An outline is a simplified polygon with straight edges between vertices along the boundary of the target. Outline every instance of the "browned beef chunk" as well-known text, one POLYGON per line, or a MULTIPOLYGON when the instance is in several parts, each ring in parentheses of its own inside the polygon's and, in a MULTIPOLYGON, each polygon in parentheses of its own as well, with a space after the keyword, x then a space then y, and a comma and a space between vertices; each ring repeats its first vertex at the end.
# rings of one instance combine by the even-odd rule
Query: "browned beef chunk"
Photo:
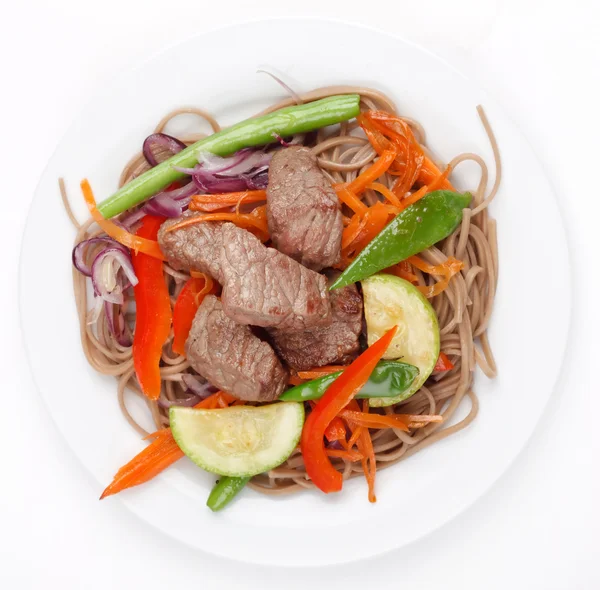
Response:
MULTIPOLYGON (((172 267, 179 270, 195 270, 206 273, 221 283, 221 275, 219 262, 222 248, 221 235, 221 223, 217 222, 205 223, 199 223, 176 231, 168 232, 168 228, 176 223, 180 222, 182 218, 167 220, 161 227, 158 233, 158 242, 163 253, 172 267)), ((195 215, 190 212, 186 212, 183 219, 195 215)))
POLYGON ((254 335, 248 326, 238 324, 224 314, 221 303, 216 297, 210 295, 205 297, 196 314, 186 344, 186 355, 192 367, 213 385, 243 400, 265 402, 277 399, 286 386, 288 375, 270 345, 254 335))
POLYGON ((292 368, 298 370, 307 370, 311 368, 331 364, 347 364, 354 359, 359 350, 359 337, 362 327, 362 298, 355 285, 330 291, 331 310, 333 321, 331 325, 300 331, 287 331, 273 330, 271 334, 274 345, 281 358, 292 368))
POLYGON ((325 277, 306 268, 273 248, 267 248, 253 234, 227 222, 222 228, 222 255, 220 260, 223 289, 222 299, 224 312, 238 323, 285 330, 298 330, 331 323, 327 282, 325 277))
POLYGON ((317 271, 333 265, 339 261, 343 226, 340 202, 329 181, 318 166, 316 159, 306 147, 293 146, 276 152, 270 163, 267 193, 267 212, 269 229, 274 246, 281 252, 293 258, 307 267, 317 271))

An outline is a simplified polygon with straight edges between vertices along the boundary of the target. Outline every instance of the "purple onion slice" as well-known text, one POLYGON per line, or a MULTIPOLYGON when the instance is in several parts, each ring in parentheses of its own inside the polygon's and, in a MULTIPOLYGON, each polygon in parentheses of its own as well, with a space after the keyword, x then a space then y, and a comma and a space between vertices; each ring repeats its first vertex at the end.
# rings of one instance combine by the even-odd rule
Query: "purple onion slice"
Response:
POLYGON ((187 147, 185 144, 176 138, 163 133, 156 133, 147 137, 143 144, 143 154, 148 163, 152 166, 155 166, 169 157, 178 153, 187 147), (161 155, 161 160, 157 160, 157 155, 161 155))

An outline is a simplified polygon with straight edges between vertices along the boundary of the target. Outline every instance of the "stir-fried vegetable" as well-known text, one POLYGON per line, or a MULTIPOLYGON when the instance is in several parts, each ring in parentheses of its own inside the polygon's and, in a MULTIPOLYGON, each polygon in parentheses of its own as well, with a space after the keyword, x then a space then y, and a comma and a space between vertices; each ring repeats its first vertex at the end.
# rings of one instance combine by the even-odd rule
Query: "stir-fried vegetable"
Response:
POLYGON ((174 352, 185 357, 185 343, 189 334, 195 314, 206 294, 210 293, 213 289, 214 284, 211 278, 203 275, 203 278, 197 278, 193 277, 186 282, 177 299, 173 311, 173 326, 174 334, 172 348, 174 352))
POLYGON ((226 156, 246 147, 265 145, 276 141, 275 134, 285 137, 299 133, 303 133, 353 118, 359 114, 359 95, 350 94, 330 97, 300 105, 288 107, 260 117, 243 121, 197 142, 168 159, 131 181, 99 205, 99 212, 107 219, 124 212, 158 192, 175 180, 183 178, 184 174, 173 167, 192 167, 197 164, 199 156, 203 151, 222 156, 226 156))
POLYGON ((391 330, 359 356, 334 382, 328 389, 309 415, 302 431, 301 448, 307 473, 315 485, 325 493, 340 491, 342 487, 342 474, 333 467, 324 448, 323 438, 328 425, 362 388, 388 347, 396 332, 395 326, 391 330))
POLYGON ((196 211, 210 212, 234 206, 238 207, 242 205, 258 203, 266 201, 266 190, 249 190, 249 191, 225 193, 221 194, 217 194, 195 195, 192 199, 190 209, 196 211))
POLYGON ((213 488, 208 498, 206 505, 213 511, 219 511, 229 504, 233 499, 245 486, 251 478, 249 477, 236 477, 222 476, 213 488))
POLYGON ((233 407, 211 410, 171 407, 169 415, 173 435, 179 446, 192 461, 207 471, 223 475, 239 477, 249 477, 269 470, 279 465, 288 458, 298 444, 304 420, 304 407, 302 403, 286 402, 254 407, 252 406, 233 407))
MULTIPOLYGON (((389 397, 396 397, 406 391, 411 385, 419 373, 417 367, 402 362, 392 361, 381 361, 375 368, 365 384, 356 395, 356 398, 389 397)), ((280 396, 280 401, 303 401, 320 399, 334 381, 341 375, 343 371, 337 371, 289 389, 280 396)))
POLYGON ((450 360, 446 354, 442 352, 440 352, 438 359, 434 367, 434 372, 442 372, 451 370, 454 368, 454 364, 450 360))
MULTIPOLYGON (((133 361, 137 379, 144 394, 153 400, 159 399, 161 388, 160 361, 164 345, 170 333, 172 314, 169 294, 163 272, 162 261, 142 253, 133 253, 132 262, 138 281, 134 288, 134 294, 136 305, 136 322, 133 343, 133 361)), ((145 239, 155 239, 164 218, 149 216, 143 217, 142 224, 136 235, 145 239)))
POLYGON ((462 220, 462 210, 468 206, 471 200, 471 195, 441 190, 430 193, 402 212, 379 233, 360 253, 337 279, 330 288, 335 289, 357 282, 426 249, 451 234, 462 220))
POLYGON ((361 282, 362 287, 368 342, 374 343, 393 326, 399 327, 383 357, 387 359, 401 359, 417 367, 420 373, 409 385, 396 395, 372 396, 368 403, 372 406, 388 406, 407 399, 419 389, 432 372, 439 354, 440 338, 437 316, 432 306, 418 289, 410 283, 393 275, 377 274, 361 282))
POLYGON ((169 428, 165 428, 150 435, 151 443, 118 471, 110 485, 105 489, 100 498, 101 499, 146 482, 153 478, 169 466, 184 456, 183 452, 176 443, 169 428))
POLYGON ((157 241, 145 238, 141 236, 132 234, 119 225, 105 218, 100 212, 96 206, 94 195, 87 179, 83 179, 80 186, 89 211, 92 217, 105 233, 121 244, 132 249, 135 253, 140 252, 161 260, 165 259, 160 249, 157 241))

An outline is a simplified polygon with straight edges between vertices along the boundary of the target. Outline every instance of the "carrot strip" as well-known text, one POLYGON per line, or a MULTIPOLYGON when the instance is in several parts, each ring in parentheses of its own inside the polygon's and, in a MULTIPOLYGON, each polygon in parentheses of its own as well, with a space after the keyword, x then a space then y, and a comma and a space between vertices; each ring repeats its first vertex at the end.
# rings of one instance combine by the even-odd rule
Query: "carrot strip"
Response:
POLYGON ((342 419, 337 417, 331 421, 329 425, 325 431, 325 438, 330 442, 346 440, 346 428, 342 419))
MULTIPOLYGON (((430 184, 440 177, 443 176, 441 172, 431 159, 424 155, 423 163, 417 180, 423 184, 430 184)), ((447 178, 450 172, 447 167, 448 174, 440 180, 439 188, 451 190, 456 190, 447 178)))
POLYGON ((423 186, 412 194, 402 200, 401 204, 402 210, 415 203, 427 194, 439 189, 439 188, 443 188, 445 181, 451 170, 450 166, 447 166, 444 172, 434 179, 431 184, 423 186))
POLYGON ((344 185, 337 185, 336 192, 340 201, 346 205, 356 213, 360 213, 361 214, 366 212, 368 208, 361 200, 344 185))
POLYGON ((137 253, 140 252, 161 260, 165 260, 157 241, 134 235, 108 219, 105 219, 96 206, 96 202, 90 185, 87 179, 83 179, 80 185, 86 204, 91 215, 94 220, 106 234, 125 246, 132 249, 137 253))
POLYGON ((374 182, 367 187, 378 192, 384 196, 392 205, 396 207, 401 208, 401 202, 397 195, 393 193, 390 189, 381 183, 374 182))
POLYGON ((359 175, 352 181, 346 185, 346 189, 357 195, 361 193, 373 182, 385 173, 390 167, 394 161, 397 155, 396 150, 386 150, 381 154, 380 158, 359 175))
POLYGON ((297 376, 301 379, 306 380, 318 379, 317 378, 339 371, 345 370, 348 366, 336 365, 326 365, 328 366, 318 367, 314 368, 307 371, 299 371, 297 376))
MULTIPOLYGON (((266 241, 269 237, 266 213, 266 206, 260 206, 250 213, 245 214, 241 214, 229 212, 211 213, 190 217, 170 226, 166 231, 169 232, 174 231, 200 223, 210 221, 229 221, 244 229, 253 230, 257 231, 259 237, 262 241, 266 241)), ((190 210, 195 211, 194 203, 191 203, 190 210)))
POLYGON ((352 450, 325 449, 327 454, 331 458, 338 458, 346 460, 353 462, 362 461, 364 457, 362 453, 352 450))
POLYGON ((368 485, 368 496, 369 502, 374 503, 376 502, 375 488, 376 470, 376 462, 374 450, 369 430, 365 428, 361 430, 360 436, 357 441, 358 450, 363 456, 361 463, 368 485))
POLYGON ((150 444, 125 465, 118 470, 111 483, 103 492, 99 499, 121 492, 125 489, 139 485, 148 481, 161 472, 167 467, 181 458, 184 454, 180 449, 174 439, 168 427, 150 435, 154 438, 150 444))
POLYGON ((397 264, 387 268, 384 272, 397 276, 414 284, 418 284, 418 279, 416 275, 412 272, 412 267, 408 261, 402 261, 397 264))
POLYGON ((396 428, 405 431, 409 431, 409 425, 402 418, 398 418, 398 415, 388 415, 372 414, 367 412, 363 412, 348 410, 343 410, 339 415, 347 421, 366 428, 380 429, 385 428, 396 428))
POLYGON ((411 264, 423 272, 430 274, 445 277, 440 281, 436 282, 434 285, 426 286, 419 286, 418 288, 426 297, 431 298, 441 293, 447 288, 452 277, 456 274, 461 271, 464 266, 463 262, 450 256, 444 263, 437 265, 430 265, 417 256, 411 256, 408 260, 411 264))
POLYGON ((266 190, 249 190, 247 191, 215 194, 195 195, 191 197, 193 203, 201 205, 202 204, 220 204, 222 207, 227 206, 234 206, 242 199, 247 203, 253 203, 266 200, 266 190))

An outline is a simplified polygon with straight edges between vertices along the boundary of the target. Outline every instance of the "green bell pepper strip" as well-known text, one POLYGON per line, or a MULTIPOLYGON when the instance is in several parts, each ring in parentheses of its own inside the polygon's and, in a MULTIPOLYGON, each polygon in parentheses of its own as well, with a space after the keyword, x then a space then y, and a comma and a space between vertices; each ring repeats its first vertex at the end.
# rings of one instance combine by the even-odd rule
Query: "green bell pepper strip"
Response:
POLYGON ((252 477, 238 477, 222 476, 212 490, 209 496, 206 505, 213 511, 218 511, 224 508, 245 486, 252 477))
POLYGON ((300 133, 305 133, 329 125, 338 123, 356 117, 360 111, 359 106, 360 98, 358 94, 346 94, 333 96, 304 104, 283 108, 263 116, 246 120, 200 140, 134 179, 98 205, 99 212, 107 219, 116 216, 152 196, 173 182, 185 176, 185 174, 174 170, 173 166, 192 167, 198 163, 198 155, 202 152, 209 152, 219 156, 227 156, 243 148, 268 144, 276 141, 275 134, 285 137, 300 133))
MULTIPOLYGON (((412 365, 396 361, 380 361, 364 386, 356 396, 356 398, 375 398, 400 396, 404 392, 409 391, 411 385, 419 373, 419 369, 412 365)), ((320 399, 330 385, 341 375, 342 371, 338 371, 293 387, 282 394, 278 400, 283 401, 295 401, 299 402, 320 399)))
POLYGON ((399 214, 365 247, 330 287, 330 289, 340 288, 364 279, 407 258, 424 250, 451 234, 461 222, 463 209, 469 206, 473 195, 469 193, 460 193, 444 190, 431 192, 399 214))

